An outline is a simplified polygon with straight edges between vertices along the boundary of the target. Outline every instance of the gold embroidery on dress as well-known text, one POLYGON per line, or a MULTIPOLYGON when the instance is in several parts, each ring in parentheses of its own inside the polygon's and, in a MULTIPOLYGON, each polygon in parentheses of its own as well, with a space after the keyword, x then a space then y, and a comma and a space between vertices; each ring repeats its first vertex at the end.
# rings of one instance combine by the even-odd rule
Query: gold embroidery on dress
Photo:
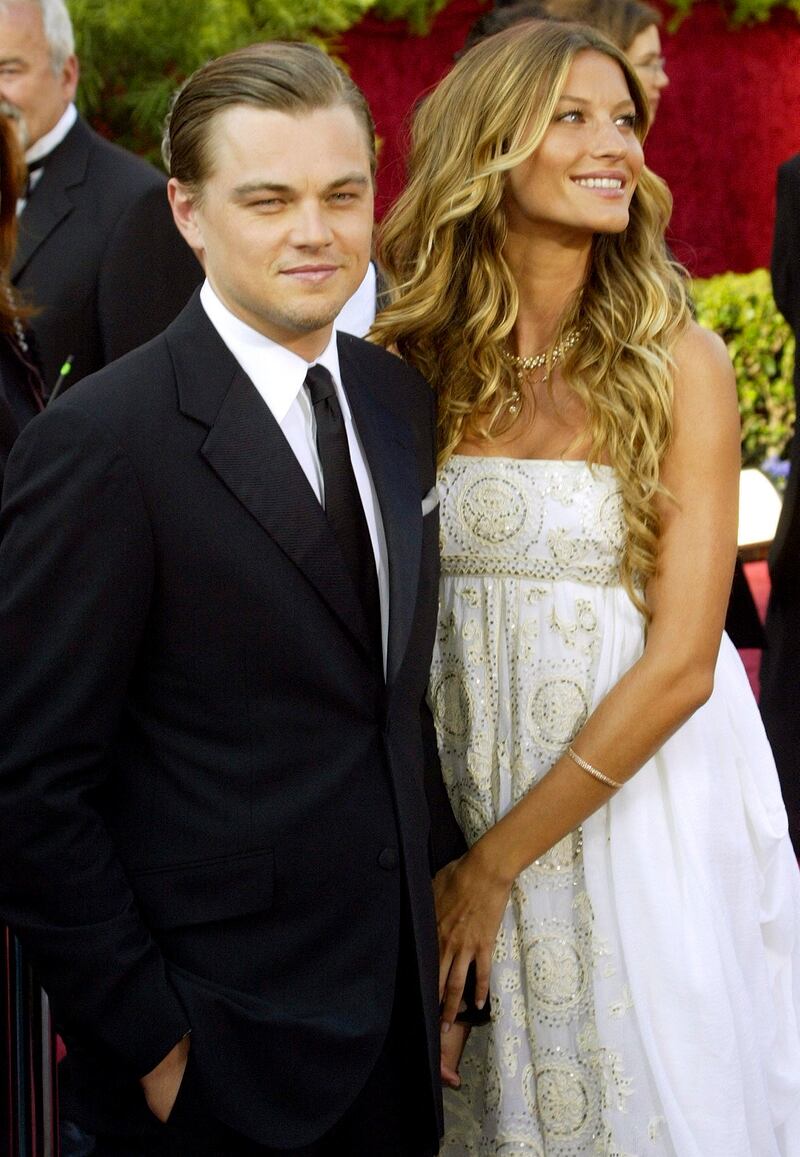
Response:
MULTIPOLYGON (((429 695, 437 726, 444 779, 469 844, 478 839, 544 775, 569 744, 591 711, 599 656, 601 610, 610 588, 619 588, 619 554, 625 531, 619 492, 609 467, 590 469, 579 463, 526 463, 455 456, 440 474, 442 565, 441 606, 429 695)), ((445 1092, 446 1128, 442 1157, 640 1157, 619 1152, 603 1109, 624 1106, 632 1095, 618 1055, 599 1046, 595 1024, 593 976, 597 968, 613 974, 617 966, 607 946, 598 941, 584 881, 582 832, 578 828, 528 867, 514 883, 494 951, 491 1025, 470 1035, 461 1067, 462 1089, 445 1092)), ((631 1013, 630 993, 619 991, 620 1016, 631 1013)))

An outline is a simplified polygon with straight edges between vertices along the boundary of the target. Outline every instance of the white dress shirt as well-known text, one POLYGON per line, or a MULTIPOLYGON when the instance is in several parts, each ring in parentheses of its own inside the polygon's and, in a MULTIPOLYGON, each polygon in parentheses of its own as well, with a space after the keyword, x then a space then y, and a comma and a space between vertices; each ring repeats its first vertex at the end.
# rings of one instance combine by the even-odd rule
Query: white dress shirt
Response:
POLYGON ((308 363, 298 355, 261 334, 237 317, 224 305, 206 279, 199 297, 207 315, 226 346, 253 384, 275 418, 318 500, 324 506, 324 482, 316 444, 316 423, 312 404, 303 384, 310 364, 322 364, 331 374, 344 420, 351 461, 374 552, 380 599, 384 669, 386 662, 389 608, 388 557, 383 523, 374 485, 341 381, 335 326, 327 347, 313 363, 308 363))
POLYGON ((71 102, 53 128, 41 137, 28 148, 25 154, 26 163, 29 164, 47 156, 61 143, 77 119, 78 113, 75 105, 71 102))
POLYGON ((377 273, 374 263, 370 262, 361 284, 345 304, 333 323, 338 331, 361 337, 366 336, 375 319, 376 309, 377 273))
MULTIPOLYGON (((78 113, 74 103, 70 103, 54 127, 35 142, 25 153, 25 161, 28 165, 47 157, 65 138, 77 119, 78 113)), ((40 167, 29 174, 29 190, 33 190, 42 178, 44 169, 40 167)), ((26 198, 22 197, 17 200, 17 214, 21 213, 26 203, 26 198)))

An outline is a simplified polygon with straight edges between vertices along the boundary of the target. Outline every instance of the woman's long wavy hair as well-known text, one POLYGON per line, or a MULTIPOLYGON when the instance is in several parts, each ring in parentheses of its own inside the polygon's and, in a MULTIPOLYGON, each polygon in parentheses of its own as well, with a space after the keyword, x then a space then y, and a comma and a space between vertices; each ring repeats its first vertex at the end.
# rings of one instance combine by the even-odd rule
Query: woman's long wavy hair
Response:
POLYGON ((14 292, 10 284, 9 275, 17 236, 17 201, 25 184, 25 165, 21 146, 17 137, 16 118, 11 116, 9 106, 0 101, 0 333, 12 333, 14 329, 14 318, 26 317, 32 312, 15 301, 14 292))
MULTIPOLYGON (((446 461, 468 432, 502 434, 511 423, 506 405, 516 380, 502 350, 515 324, 520 299, 503 252, 507 231, 503 200, 507 172, 535 152, 552 120, 574 58, 589 49, 613 58, 623 71, 637 112, 637 135, 643 140, 650 121, 647 102, 637 78, 622 52, 588 27, 532 21, 497 34, 468 51, 419 108, 414 118, 408 185, 385 220, 380 235, 380 256, 392 287, 391 304, 377 319, 371 335, 379 344, 394 347, 432 383, 438 398, 440 463, 446 461)), ((644 167, 631 202, 629 224, 623 233, 595 235, 586 281, 562 318, 556 343, 579 324, 582 338, 564 357, 562 373, 586 408, 590 464, 608 460, 618 475, 627 530, 620 579, 642 613, 648 614, 640 592, 658 566, 660 467, 672 436, 672 347, 690 318, 683 273, 670 258, 663 239, 673 203, 664 182, 644 167)))

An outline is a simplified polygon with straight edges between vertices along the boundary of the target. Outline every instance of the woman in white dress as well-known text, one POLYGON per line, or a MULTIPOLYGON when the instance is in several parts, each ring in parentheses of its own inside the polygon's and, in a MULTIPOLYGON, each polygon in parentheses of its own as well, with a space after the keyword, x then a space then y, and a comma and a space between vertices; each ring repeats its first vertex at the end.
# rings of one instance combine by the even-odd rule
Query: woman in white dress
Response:
POLYGON ((471 850, 437 877, 447 1129, 443 1154, 513 1157, 798 1157, 800 1153, 800 883, 771 756, 739 658, 722 630, 736 546, 739 427, 734 376, 722 342, 692 322, 682 279, 663 245, 671 201, 666 186, 643 165, 647 102, 625 57, 596 34, 573 26, 531 23, 501 33, 468 52, 415 115, 409 186, 384 227, 382 257, 398 290, 375 332, 434 383, 440 408, 442 566, 441 611, 430 690, 445 777, 471 850), (455 1019, 469 963, 476 963, 478 1003, 491 985, 491 1025, 471 1031, 455 1019))

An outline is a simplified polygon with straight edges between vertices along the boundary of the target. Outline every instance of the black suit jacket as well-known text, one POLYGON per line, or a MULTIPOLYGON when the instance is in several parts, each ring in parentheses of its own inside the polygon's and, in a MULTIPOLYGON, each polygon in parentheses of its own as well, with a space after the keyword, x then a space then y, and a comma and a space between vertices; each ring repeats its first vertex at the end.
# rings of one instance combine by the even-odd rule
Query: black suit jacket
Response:
POLYGON ((167 200, 164 175, 143 160, 104 140, 79 117, 61 144, 52 152, 21 216, 12 280, 41 311, 31 321, 38 344, 46 390, 51 390, 67 355, 75 356, 69 383, 93 372, 161 332, 173 320, 203 276, 198 262, 175 228, 167 200))
MULTIPOLYGON (((777 306, 793 330, 798 346, 794 369, 795 395, 800 398, 800 153, 778 167, 776 216, 771 264, 773 292, 777 306)), ((800 579, 800 440, 795 433, 790 450, 791 468, 781 515, 769 558, 770 574, 774 590, 790 593, 796 598, 800 579)))
POLYGON ((41 411, 42 407, 40 379, 30 349, 26 354, 20 349, 14 334, 0 334, 0 485, 1 489, 6 461, 19 430, 41 411))
POLYGON ((10 406, 4 396, 0 395, 0 484, 1 486, 7 458, 18 432, 17 424, 10 406))
POLYGON ((436 934, 430 872, 464 849, 441 783, 425 695, 437 608, 437 511, 422 515, 421 501, 435 483, 433 401, 426 383, 396 357, 345 334, 338 339, 343 380, 374 482, 387 536, 391 604, 387 680, 376 673, 364 616, 321 508, 268 408, 212 328, 197 296, 165 334, 73 389, 20 435, 6 475, 0 551, 0 719, 1 909, 36 953, 47 989, 96 1056, 134 1076, 149 1071, 189 1028, 203 1092, 217 1117, 263 1144, 290 1148, 308 1143, 340 1117, 375 1061, 390 1018, 402 903, 409 908, 415 965, 407 978, 420 1025, 420 1065, 430 1076, 425 1114, 432 1142, 439 1128, 436 934))
MULTIPOLYGON (((771 590, 765 626, 766 641, 760 672, 760 708, 776 761, 795 851, 800 855, 800 649, 797 644, 800 637, 800 440, 795 429, 790 452, 790 472, 778 525, 769 556, 771 590)), ((799 153, 778 169, 777 208, 771 266, 774 297, 777 305, 794 332, 800 351, 800 157, 799 153)), ((800 397, 800 356, 796 356, 794 374, 795 395, 800 397)))

